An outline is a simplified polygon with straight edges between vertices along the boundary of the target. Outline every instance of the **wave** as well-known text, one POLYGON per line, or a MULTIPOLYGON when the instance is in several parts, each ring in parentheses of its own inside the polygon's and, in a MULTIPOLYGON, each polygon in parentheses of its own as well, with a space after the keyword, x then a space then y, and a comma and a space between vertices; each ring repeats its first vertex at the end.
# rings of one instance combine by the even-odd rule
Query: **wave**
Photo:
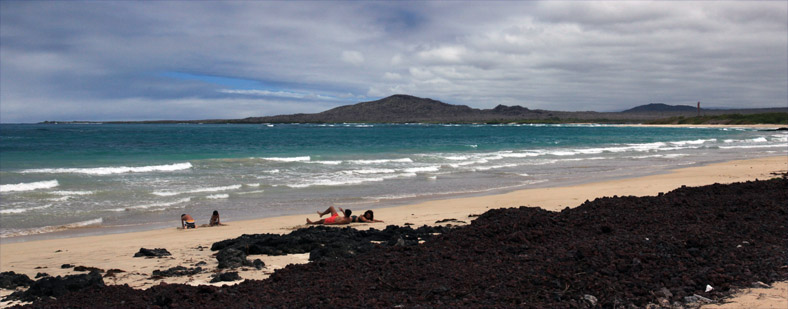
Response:
POLYGON ((395 163, 413 163, 413 160, 409 158, 402 158, 400 159, 387 159, 365 160, 350 160, 347 162, 354 164, 374 164, 395 163))
POLYGON ((164 165, 133 167, 122 166, 116 167, 79 168, 57 168, 35 169, 24 170, 19 173, 47 173, 51 174, 68 173, 95 175, 105 175, 127 173, 161 172, 168 172, 189 169, 193 167, 191 163, 187 162, 183 163, 179 163, 164 165))
POLYGON ((48 204, 46 205, 28 208, 17 208, 0 210, 0 214, 17 214, 27 212, 32 210, 36 210, 49 208, 53 206, 53 204, 48 204))
POLYGON ((107 211, 120 212, 136 210, 145 210, 153 208, 157 210, 168 208, 175 205, 190 202, 192 198, 184 198, 176 201, 168 202, 155 203, 151 204, 142 205, 111 209, 107 209, 107 211))
POLYGON ((62 196, 89 195, 93 194, 96 192, 90 191, 54 191, 49 193, 62 196))
POLYGON ((48 189, 60 186, 58 180, 49 180, 47 181, 43 181, 27 183, 12 184, 0 185, 0 192, 15 192, 30 191, 40 189, 48 189))
POLYGON ((27 229, 10 229, 0 232, 0 238, 8 238, 12 237, 25 236, 48 233, 63 231, 73 229, 97 226, 100 226, 103 222, 103 218, 94 219, 78 222, 68 224, 27 229))
POLYGON ((436 172, 440 170, 440 166, 427 166, 423 167, 418 167, 408 168, 404 169, 404 172, 409 173, 419 173, 436 172))
POLYGON ((202 188, 185 191, 156 191, 151 193, 158 196, 173 196, 182 194, 195 193, 215 192, 220 191, 235 190, 240 189, 243 185, 234 185, 230 186, 202 188))
POLYGON ((783 148, 788 147, 788 144, 773 144, 769 145, 749 145, 729 146, 719 146, 720 149, 747 149, 768 148, 783 148))
POLYGON ((387 174, 394 173, 397 171, 393 169, 371 168, 369 169, 364 169, 354 170, 342 171, 342 173, 349 174, 387 174))
POLYGON ((229 198, 229 194, 216 194, 212 195, 206 196, 207 199, 225 199, 229 198))
POLYGON ((267 157, 261 158, 264 160, 279 162, 306 162, 311 160, 311 156, 300 156, 296 157, 267 157))
POLYGON ((285 186, 292 188, 306 188, 316 186, 343 186, 356 185, 369 182, 379 182, 394 178, 405 177, 415 177, 416 173, 404 173, 384 175, 376 177, 359 177, 347 176, 347 173, 340 172, 334 176, 330 176, 314 179, 310 179, 306 181, 295 183, 285 184, 285 186))

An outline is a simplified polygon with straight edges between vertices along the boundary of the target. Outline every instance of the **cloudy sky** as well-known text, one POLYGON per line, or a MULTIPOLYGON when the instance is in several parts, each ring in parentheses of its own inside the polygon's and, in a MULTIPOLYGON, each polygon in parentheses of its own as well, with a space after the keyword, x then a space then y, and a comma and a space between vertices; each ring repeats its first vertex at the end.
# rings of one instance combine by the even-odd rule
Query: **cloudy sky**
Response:
POLYGON ((54 120, 133 120, 238 118, 281 114, 318 112, 341 105, 374 100, 394 94, 407 94, 480 108, 491 108, 499 104, 554 110, 618 111, 653 102, 689 105, 701 100, 703 107, 788 107, 788 1, 751 2, 604 2, 590 1, 550 2, 265 2, 213 2, 207 1, 129 2, 1 1, 0 6, 0 123, 54 120))

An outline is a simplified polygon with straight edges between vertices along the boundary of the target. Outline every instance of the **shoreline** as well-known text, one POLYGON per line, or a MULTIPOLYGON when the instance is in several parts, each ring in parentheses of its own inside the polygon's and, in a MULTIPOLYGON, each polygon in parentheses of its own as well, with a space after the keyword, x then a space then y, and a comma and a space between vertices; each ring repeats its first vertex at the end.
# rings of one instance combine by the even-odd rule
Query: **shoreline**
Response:
MULTIPOLYGON (((181 265, 190 267, 200 262, 207 262, 206 269, 216 269, 217 262, 209 249, 212 243, 246 234, 272 233, 283 234, 305 226, 305 217, 316 219, 315 213, 229 222, 226 226, 188 230, 171 228, 129 233, 29 241, 14 243, 0 243, 0 270, 25 274, 33 279, 39 271, 53 276, 83 273, 59 267, 63 264, 121 270, 126 272, 105 279, 106 284, 127 284, 134 288, 147 288, 160 283, 210 284, 210 272, 190 277, 170 277, 162 280, 150 279, 152 270, 162 270, 181 265), (164 248, 172 252, 172 257, 157 259, 133 258, 134 253, 143 248, 164 248)), ((386 223, 354 224, 349 226, 359 229, 374 228, 381 229, 390 224, 436 225, 437 220, 451 219, 468 223, 474 218, 468 216, 480 214, 490 209, 524 206, 538 206, 547 210, 558 211, 566 207, 577 207, 585 201, 606 196, 652 196, 684 186, 698 186, 716 183, 728 183, 777 177, 771 173, 787 170, 788 158, 784 156, 722 162, 702 166, 674 169, 662 174, 589 183, 570 186, 526 189, 500 194, 434 200, 408 205, 374 209, 376 219, 382 219, 386 223)), ((261 271, 254 269, 238 272, 245 279, 264 279, 277 269, 292 263, 304 263, 308 261, 308 254, 284 256, 259 256, 267 266, 261 271)), ((2 290, 1 296, 7 296, 12 291, 2 290)))

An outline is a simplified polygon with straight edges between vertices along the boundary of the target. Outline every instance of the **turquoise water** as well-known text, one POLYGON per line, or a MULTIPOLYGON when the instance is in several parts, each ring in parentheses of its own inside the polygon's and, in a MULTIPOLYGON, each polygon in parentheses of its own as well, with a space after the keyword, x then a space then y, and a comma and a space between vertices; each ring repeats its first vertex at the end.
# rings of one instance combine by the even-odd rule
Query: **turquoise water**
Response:
POLYGON ((371 208, 457 195, 485 194, 539 186, 552 186, 660 172, 672 168, 736 159, 785 154, 788 147, 788 136, 784 133, 753 130, 598 126, 594 125, 426 125, 419 124, 256 125, 0 125, 0 235, 5 239, 29 239, 33 236, 52 237, 67 230, 71 233, 101 233, 175 226, 180 213, 190 213, 206 222, 213 209, 219 210, 226 221, 310 212, 331 205, 339 205, 353 209, 371 208))

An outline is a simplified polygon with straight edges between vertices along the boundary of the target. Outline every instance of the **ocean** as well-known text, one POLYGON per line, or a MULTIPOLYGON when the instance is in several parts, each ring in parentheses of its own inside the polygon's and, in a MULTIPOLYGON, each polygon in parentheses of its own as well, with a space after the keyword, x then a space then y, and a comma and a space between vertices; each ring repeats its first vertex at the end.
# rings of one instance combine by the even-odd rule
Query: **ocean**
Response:
POLYGON ((0 126, 0 238, 4 242, 125 232, 180 226, 179 214, 190 213, 200 224, 207 223, 213 210, 218 210, 224 222, 303 213, 307 214, 335 205, 359 211, 440 198, 500 193, 519 189, 567 185, 665 172, 669 169, 733 160, 788 154, 787 132, 726 128, 677 128, 592 125, 470 125, 414 124, 273 124, 251 125, 181 124, 4 124, 0 126))

